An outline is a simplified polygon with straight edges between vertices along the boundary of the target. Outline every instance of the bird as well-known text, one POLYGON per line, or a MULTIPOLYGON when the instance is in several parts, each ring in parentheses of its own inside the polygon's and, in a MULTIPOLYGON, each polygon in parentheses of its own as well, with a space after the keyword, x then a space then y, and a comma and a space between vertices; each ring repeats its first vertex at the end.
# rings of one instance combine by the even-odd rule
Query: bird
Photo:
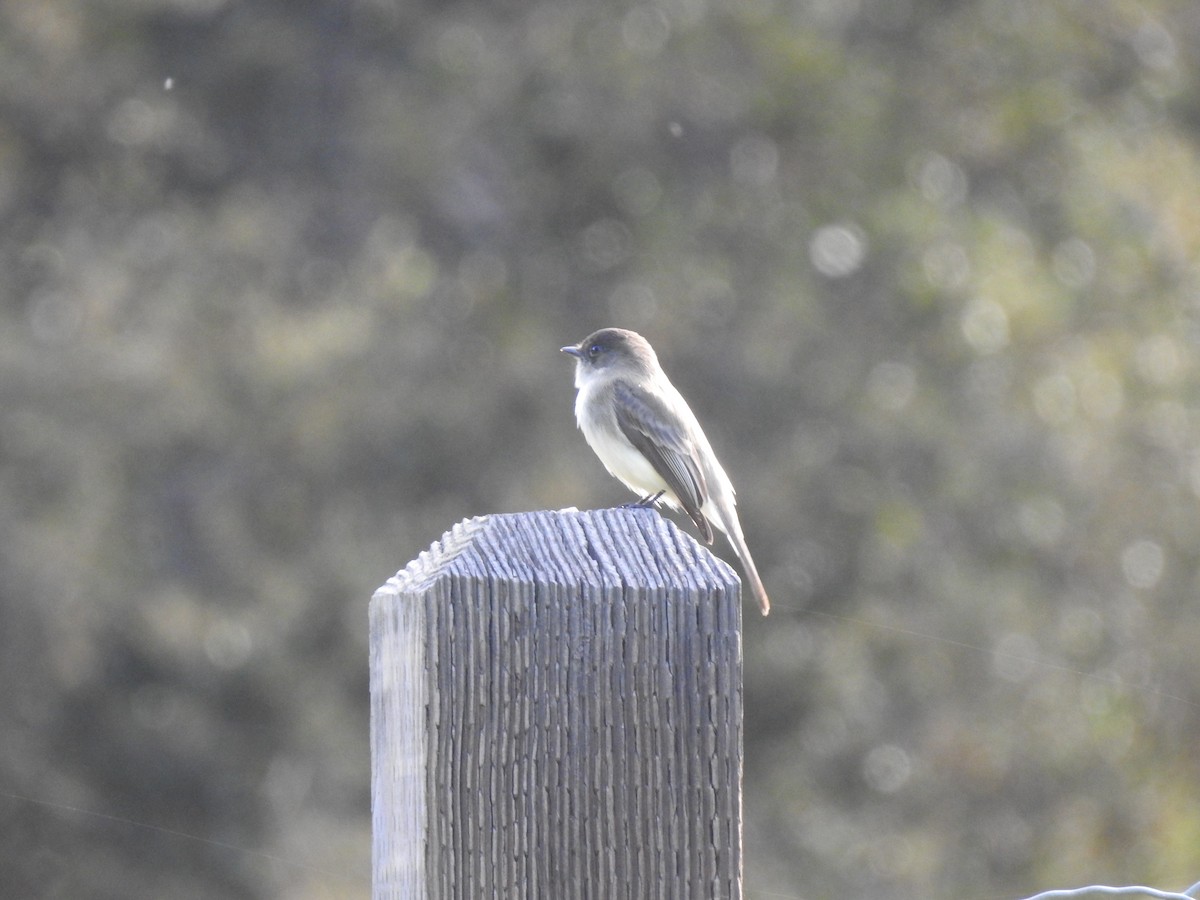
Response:
POLYGON ((574 386, 578 389, 574 407, 577 426, 607 470, 641 498, 634 506, 654 506, 660 501, 687 514, 708 545, 714 542, 713 525, 724 533, 738 558, 763 615, 769 615, 770 602, 745 540, 737 512, 734 488, 689 405, 664 372, 650 343, 635 331, 611 327, 596 331, 579 342, 559 349, 575 359, 574 386))

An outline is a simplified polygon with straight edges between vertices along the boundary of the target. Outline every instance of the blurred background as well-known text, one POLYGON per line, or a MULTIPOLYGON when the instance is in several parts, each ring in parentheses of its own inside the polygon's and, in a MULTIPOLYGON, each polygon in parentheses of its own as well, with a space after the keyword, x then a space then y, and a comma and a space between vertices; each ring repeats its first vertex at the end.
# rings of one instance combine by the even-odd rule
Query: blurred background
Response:
POLYGON ((1200 469, 1200 6, 1191 0, 556 0, 422 3, 417 0, 0 0, 0 846, 0 878, 12 898, 350 898, 370 896, 367 603, 372 591, 460 519, 478 514, 627 502, 574 429, 571 366, 557 348, 610 323, 642 331, 694 407, 739 490, 743 523, 775 605, 767 621, 746 606, 746 897, 1002 898, 1092 883, 1146 883, 1179 891, 1200 877, 1200 687, 1196 671, 1200 469))

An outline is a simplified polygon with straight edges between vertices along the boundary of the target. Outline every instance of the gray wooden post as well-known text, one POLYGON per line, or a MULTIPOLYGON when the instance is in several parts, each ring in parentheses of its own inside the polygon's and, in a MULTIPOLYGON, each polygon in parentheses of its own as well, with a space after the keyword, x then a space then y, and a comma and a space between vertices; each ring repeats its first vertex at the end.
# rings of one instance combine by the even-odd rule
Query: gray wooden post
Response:
POLYGON ((618 509, 487 516, 462 522, 378 590, 370 603, 370 653, 374 898, 385 898, 687 898, 741 898, 742 677, 740 583, 732 569, 654 510, 618 509))

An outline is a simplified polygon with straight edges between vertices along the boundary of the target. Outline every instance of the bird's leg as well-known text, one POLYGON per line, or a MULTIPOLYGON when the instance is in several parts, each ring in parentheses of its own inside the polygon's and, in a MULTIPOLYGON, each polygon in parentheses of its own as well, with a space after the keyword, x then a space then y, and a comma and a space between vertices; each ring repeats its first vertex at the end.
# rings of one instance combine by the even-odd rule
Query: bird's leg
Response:
POLYGON ((647 495, 634 502, 622 504, 620 508, 652 508, 665 493, 665 490, 661 490, 652 495, 647 495))

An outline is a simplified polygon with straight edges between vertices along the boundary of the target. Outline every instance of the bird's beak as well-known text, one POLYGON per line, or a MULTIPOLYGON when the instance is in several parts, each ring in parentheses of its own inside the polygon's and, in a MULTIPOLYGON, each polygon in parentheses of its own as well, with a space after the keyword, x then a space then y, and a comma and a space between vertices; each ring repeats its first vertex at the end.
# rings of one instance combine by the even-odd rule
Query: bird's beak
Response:
POLYGON ((583 356, 583 352, 577 345, 570 345, 560 348, 560 352, 570 355, 580 360, 583 356))

